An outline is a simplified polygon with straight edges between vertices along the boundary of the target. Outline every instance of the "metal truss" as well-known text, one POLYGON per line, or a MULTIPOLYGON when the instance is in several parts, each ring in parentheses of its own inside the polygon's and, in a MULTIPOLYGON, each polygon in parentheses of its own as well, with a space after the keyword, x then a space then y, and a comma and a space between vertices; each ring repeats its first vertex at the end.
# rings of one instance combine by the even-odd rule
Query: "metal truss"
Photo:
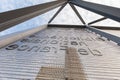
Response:
POLYGON ((96 33, 96 34, 100 34, 101 36, 105 37, 109 40, 111 40, 115 42, 119 45, 120 45, 120 37, 115 36, 104 32, 99 30, 100 29, 103 29, 116 30, 120 29, 120 28, 116 27, 110 27, 94 26, 89 26, 89 25, 103 20, 107 18, 113 19, 114 20, 120 22, 120 9, 118 8, 111 7, 103 5, 93 3, 80 0, 59 0, 50 2, 42 4, 41 4, 34 6, 24 8, 15 10, 2 13, 0 13, 0 31, 2 31, 13 26, 25 21, 34 17, 40 15, 53 9, 57 7, 62 5, 62 6, 56 13, 49 22, 49 23, 57 16, 61 10, 65 7, 66 3, 70 3, 70 5, 78 17, 84 25, 77 25, 79 26, 75 25, 76 26, 72 25, 71 26, 67 25, 51 25, 49 24, 48 27, 56 26, 58 27, 62 26, 60 27, 64 27, 71 28, 69 27, 79 28, 83 28, 83 27, 88 29, 96 33), (104 16, 103 18, 90 22, 87 26, 85 22, 77 10, 74 6, 75 5, 91 11, 101 15, 104 16), (97 29, 98 27, 99 29, 97 29))
MULTIPOLYGON (((69 0, 69 3, 76 5, 83 8, 91 11, 101 15, 106 17, 90 22, 90 23, 87 24, 89 25, 86 25, 86 28, 96 33, 97 34, 98 34, 108 39, 109 40, 111 40, 115 42, 119 45, 120 45, 120 37, 115 36, 111 34, 109 34, 99 30, 99 29, 89 26, 91 24, 98 22, 107 18, 113 19, 114 20, 120 22, 120 16, 119 12, 120 14, 120 9, 118 8, 111 7, 103 5, 93 3, 87 2, 80 0, 69 0)), ((106 27, 106 29, 116 29, 118 28, 110 27, 106 27)))
POLYGON ((112 7, 99 4, 91 3, 92 2, 87 2, 80 0, 69 0, 69 3, 76 5, 83 8, 91 11, 106 17, 109 18, 110 18, 116 21, 120 22, 120 9, 118 8, 116 8, 112 7))
MULTIPOLYGON (((85 25, 86 23, 85 22, 77 10, 73 4, 69 4, 78 17, 83 24, 85 25)), ((60 12, 66 5, 68 3, 66 3, 62 6, 61 7, 50 20, 48 23, 51 23, 54 19, 60 12)))

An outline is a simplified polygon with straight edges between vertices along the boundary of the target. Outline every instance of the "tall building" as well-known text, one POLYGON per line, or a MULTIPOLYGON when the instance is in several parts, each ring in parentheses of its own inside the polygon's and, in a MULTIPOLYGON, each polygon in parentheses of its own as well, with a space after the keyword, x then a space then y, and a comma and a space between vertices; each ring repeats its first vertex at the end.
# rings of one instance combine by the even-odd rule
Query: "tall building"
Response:
POLYGON ((43 25, 38 27, 22 31, 3 36, 0 39, 0 80, 119 80, 120 78, 119 73, 120 75, 120 68, 119 70, 120 64, 119 65, 120 59, 120 38, 116 36, 102 31, 103 30, 120 30, 120 28, 118 27, 94 26, 90 25, 103 20, 107 18, 113 19, 114 20, 120 22, 120 13, 119 15, 120 10, 119 8, 111 7, 94 3, 84 1, 80 0, 56 0, 58 1, 53 1, 29 7, 19 9, 1 13, 0 16, 0 31, 6 30, 7 29, 13 26, 23 22, 36 16, 40 15, 49 11, 57 7, 61 6, 55 14, 50 20, 47 25, 43 25), (51 24, 51 23, 54 19, 61 11, 68 3, 80 20, 83 25, 77 25, 51 24), (86 9, 101 15, 104 16, 104 17, 88 23, 84 20, 77 9, 76 9, 75 5, 82 8, 86 9))

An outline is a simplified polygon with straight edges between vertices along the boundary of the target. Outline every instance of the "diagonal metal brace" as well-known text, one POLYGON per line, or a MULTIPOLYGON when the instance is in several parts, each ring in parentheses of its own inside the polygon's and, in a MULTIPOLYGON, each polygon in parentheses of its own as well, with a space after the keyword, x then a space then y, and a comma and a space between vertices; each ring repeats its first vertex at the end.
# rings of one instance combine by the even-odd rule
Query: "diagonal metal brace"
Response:
POLYGON ((89 25, 99 22, 108 18, 104 17, 99 19, 98 19, 87 24, 89 25))
POLYGON ((78 11, 73 4, 70 4, 71 8, 73 9, 80 20, 83 24, 86 24, 82 17, 81 16, 78 11))
POLYGON ((63 4, 55 14, 50 20, 48 23, 51 23, 54 19, 60 12, 66 5, 68 3, 64 3, 66 4, 63 4))

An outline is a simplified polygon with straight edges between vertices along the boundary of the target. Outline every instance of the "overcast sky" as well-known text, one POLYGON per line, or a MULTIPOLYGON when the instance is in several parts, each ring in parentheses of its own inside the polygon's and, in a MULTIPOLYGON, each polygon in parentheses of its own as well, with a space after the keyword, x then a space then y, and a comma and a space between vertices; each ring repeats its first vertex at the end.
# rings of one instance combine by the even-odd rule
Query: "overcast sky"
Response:
MULTIPOLYGON (((51 11, 39 16, 25 22, 15 26, 13 28, 6 30, 2 32, 0 32, 0 35, 4 35, 19 31, 24 30, 30 28, 36 27, 41 25, 46 24, 56 11, 58 8, 56 9, 51 11)), ((26 6, 30 6, 39 4, 51 1, 55 1, 53 0, 0 0, 0 13, 7 11, 16 9, 26 7, 26 6)), ((67 5, 60 13, 55 19, 52 23, 61 24, 73 24, 77 25, 82 24, 73 11, 69 5, 67 5)), ((96 14, 89 11, 85 10, 81 8, 76 7, 79 11, 83 18, 86 22, 87 23, 99 18, 103 17, 101 16, 96 14)), ((97 2, 95 3, 104 4, 109 6, 113 5, 112 6, 120 8, 120 0, 84 0, 86 1, 97 2)), ((120 23, 113 21, 109 19, 108 19, 106 20, 105 20, 99 23, 94 24, 97 25, 104 25, 108 26, 106 25, 113 26, 120 26, 120 23)))

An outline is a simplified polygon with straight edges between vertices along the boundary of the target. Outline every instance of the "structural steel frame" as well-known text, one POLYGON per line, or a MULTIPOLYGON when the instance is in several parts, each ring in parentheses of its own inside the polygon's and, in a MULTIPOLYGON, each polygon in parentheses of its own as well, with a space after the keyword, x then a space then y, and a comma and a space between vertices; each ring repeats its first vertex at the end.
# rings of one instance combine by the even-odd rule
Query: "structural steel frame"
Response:
MULTIPOLYGON (((73 4, 69 4, 78 17, 83 24, 85 25, 86 23, 85 22, 77 10, 74 6, 73 4)), ((61 11, 66 5, 68 3, 66 3, 59 8, 59 9, 50 20, 48 23, 51 23, 54 19, 61 11)))
POLYGON ((118 8, 116 8, 112 7, 99 4, 88 2, 80 0, 69 0, 69 3, 76 5, 83 8, 91 11, 106 17, 107 18, 109 18, 117 21, 120 22, 120 9, 118 8))
POLYGON ((11 27, 27 20, 44 13, 49 11, 59 6, 61 6, 61 7, 51 19, 49 22, 49 23, 58 15, 61 10, 65 7, 66 3, 70 3, 70 5, 75 12, 76 14, 84 25, 77 25, 79 26, 74 25, 68 26, 70 25, 53 25, 48 24, 48 28, 49 27, 55 26, 60 27, 60 26, 70 28, 70 27, 79 28, 83 28, 83 27, 88 29, 96 33, 101 35, 101 36, 105 37, 109 40, 111 40, 115 42, 119 45, 120 45, 120 37, 115 36, 104 32, 99 30, 100 29, 114 29, 115 30, 120 29, 120 28, 116 27, 107 27, 97 26, 97 27, 95 26, 89 26, 89 25, 103 20, 107 18, 113 19, 114 20, 120 22, 120 9, 118 8, 111 7, 99 4, 97 4, 93 3, 80 0, 58 0, 56 1, 49 2, 47 3, 41 4, 34 6, 24 8, 15 10, 2 13, 0 13, 0 31, 2 31, 11 27), (93 21, 87 24, 85 22, 77 10, 74 6, 75 5, 91 11, 101 15, 104 16, 103 18, 93 21), (96 28, 100 28, 98 29, 96 28))

